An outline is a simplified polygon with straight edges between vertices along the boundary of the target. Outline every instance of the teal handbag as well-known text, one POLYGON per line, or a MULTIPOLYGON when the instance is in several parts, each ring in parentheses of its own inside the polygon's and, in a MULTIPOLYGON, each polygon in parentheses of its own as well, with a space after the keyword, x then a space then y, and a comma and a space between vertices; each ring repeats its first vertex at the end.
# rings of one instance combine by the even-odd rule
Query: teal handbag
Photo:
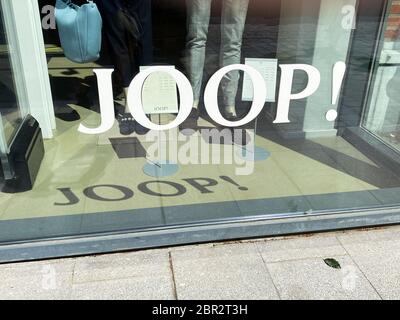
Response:
POLYGON ((102 39, 102 19, 96 4, 92 1, 87 1, 88 3, 81 6, 78 6, 72 3, 71 0, 57 0, 56 4, 55 15, 59 35, 62 48, 66 57, 74 62, 83 63, 93 62, 99 59, 102 39))

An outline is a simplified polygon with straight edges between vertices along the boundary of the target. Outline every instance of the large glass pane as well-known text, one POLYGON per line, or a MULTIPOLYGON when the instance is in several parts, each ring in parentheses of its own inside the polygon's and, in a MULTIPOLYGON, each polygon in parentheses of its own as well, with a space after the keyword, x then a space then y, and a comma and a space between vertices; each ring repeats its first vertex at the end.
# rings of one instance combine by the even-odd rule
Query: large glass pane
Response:
MULTIPOLYGON (((396 88, 396 41, 387 42, 386 66, 376 72, 365 61, 375 60, 376 51, 358 50, 357 43, 376 48, 380 39, 376 35, 382 26, 385 1, 327 0, 175 0, 95 1, 103 21, 101 57, 84 63, 73 61, 65 49, 73 42, 61 44, 63 30, 54 26, 54 1, 38 0, 43 20, 43 30, 56 119, 54 138, 45 141, 46 154, 34 188, 28 192, 11 195, 0 203, 0 241, 28 240, 47 237, 70 236, 216 223, 242 219, 315 216, 399 205, 400 172, 372 155, 366 147, 351 140, 344 133, 351 129, 364 127, 360 117, 368 87, 353 89, 352 76, 361 68, 366 75, 377 73, 375 88, 386 88, 375 95, 388 94, 386 98, 374 98, 373 106, 369 108, 366 127, 383 138, 382 130, 397 127, 396 88), (219 87, 211 86, 219 69, 239 64, 251 66, 259 86, 256 92, 248 73, 232 70, 221 76, 219 87), (183 123, 169 130, 147 130, 144 126, 148 120, 157 125, 165 125, 175 120, 186 106, 191 114, 183 123), (260 98, 262 109, 248 122, 236 127, 223 120, 241 121, 249 114, 252 104, 265 89, 267 95, 260 98), (163 70, 145 78, 143 89, 136 84, 129 89, 131 81, 153 66, 164 66, 163 70), (126 94, 141 96, 146 115, 140 120, 131 114, 140 108, 137 100, 128 104, 126 94), (172 76, 175 72, 185 76, 181 82, 189 86, 179 90, 172 76), (104 130, 92 131, 109 119, 112 125, 104 130), (386 125, 372 129, 374 120, 386 125), (112 80, 107 77, 108 69, 114 69, 112 80), (183 106, 192 93, 195 99, 183 106), (349 91, 353 100, 348 104, 349 91), (107 107, 111 112, 104 118, 107 107), (285 111, 289 107, 288 120, 285 111)), ((76 5, 85 5, 86 1, 73 0, 76 5)), ((73 10, 69 5, 58 10, 73 10)))

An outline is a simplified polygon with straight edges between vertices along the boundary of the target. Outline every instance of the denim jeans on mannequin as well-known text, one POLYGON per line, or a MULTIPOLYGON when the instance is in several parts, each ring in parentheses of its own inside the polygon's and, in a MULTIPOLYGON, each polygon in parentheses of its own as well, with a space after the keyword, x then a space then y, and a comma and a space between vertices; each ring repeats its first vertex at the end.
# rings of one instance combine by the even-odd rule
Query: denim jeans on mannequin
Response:
MULTIPOLYGON (((187 6, 188 23, 187 46, 187 71, 194 90, 194 98, 197 103, 200 99, 205 61, 206 49, 211 11, 212 0, 186 0, 187 6)), ((241 59, 242 39, 247 16, 249 0, 222 0, 221 38, 220 57, 219 62, 221 67, 240 63, 241 59)), ((227 74, 223 79, 221 83, 221 87, 223 95, 223 101, 224 107, 229 107, 234 106, 240 77, 239 71, 234 71, 227 74)))
POLYGON ((153 61, 152 25, 151 6, 151 0, 97 0, 96 2, 103 18, 104 29, 104 33, 110 44, 111 56, 114 66, 122 81, 123 87, 129 87, 133 78, 139 71, 140 65, 150 65, 153 61), (118 12, 122 7, 126 8, 131 14, 137 17, 142 29, 141 42, 141 50, 134 55, 130 51, 127 43, 126 32, 122 23, 118 18, 118 12))

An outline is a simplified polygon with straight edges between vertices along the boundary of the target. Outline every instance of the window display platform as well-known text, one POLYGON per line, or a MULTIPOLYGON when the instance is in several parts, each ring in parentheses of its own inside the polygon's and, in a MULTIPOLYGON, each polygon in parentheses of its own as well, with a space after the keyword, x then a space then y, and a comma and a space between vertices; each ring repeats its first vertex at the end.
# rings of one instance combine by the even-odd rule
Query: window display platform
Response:
MULTIPOLYGON (((55 139, 45 141, 46 154, 33 191, 14 195, 1 194, 0 217, 2 222, 21 219, 58 217, 68 222, 67 216, 78 216, 80 221, 76 227, 80 227, 87 215, 91 216, 91 228, 110 231, 110 224, 116 229, 133 229, 152 226, 185 224, 202 221, 211 221, 239 217, 249 217, 270 214, 276 215, 300 212, 314 212, 333 209, 348 209, 396 204, 396 195, 400 189, 400 179, 392 172, 381 167, 340 137, 300 140, 284 140, 272 132, 259 130, 255 142, 272 154, 267 160, 254 163, 254 172, 247 176, 236 176, 237 164, 181 165, 179 172, 170 177, 159 179, 150 178, 141 171, 147 161, 145 156, 119 157, 113 145, 98 145, 98 137, 79 134, 77 129, 80 122, 96 124, 99 120, 99 114, 84 108, 70 105, 82 118, 73 122, 57 120, 57 130, 55 139)), ((146 143, 141 145, 146 150, 146 143)))

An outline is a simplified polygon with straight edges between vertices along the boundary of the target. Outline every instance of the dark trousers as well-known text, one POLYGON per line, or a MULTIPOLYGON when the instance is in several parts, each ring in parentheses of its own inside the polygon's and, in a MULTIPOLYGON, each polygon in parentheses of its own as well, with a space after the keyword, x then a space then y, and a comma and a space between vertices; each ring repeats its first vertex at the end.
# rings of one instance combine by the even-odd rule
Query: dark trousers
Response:
POLYGON ((101 13, 103 20, 103 24, 104 34, 109 42, 111 58, 115 68, 115 71, 120 78, 122 82, 123 87, 128 87, 134 76, 138 73, 140 65, 150 65, 153 61, 152 25, 151 0, 97 0, 96 3, 101 13), (118 13, 123 7, 135 17, 137 17, 141 31, 140 46, 134 53, 129 45, 129 39, 123 24, 118 18, 118 13))

